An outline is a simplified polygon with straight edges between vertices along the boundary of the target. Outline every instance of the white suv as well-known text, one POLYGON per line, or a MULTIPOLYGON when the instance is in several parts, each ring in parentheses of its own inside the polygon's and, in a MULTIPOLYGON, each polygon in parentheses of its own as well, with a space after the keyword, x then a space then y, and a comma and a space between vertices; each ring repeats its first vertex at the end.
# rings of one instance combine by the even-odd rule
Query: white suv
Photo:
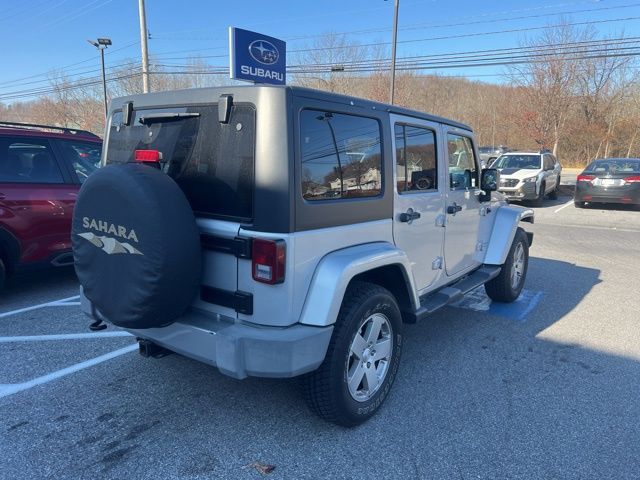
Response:
POLYGON ((541 206, 545 197, 556 199, 561 177, 562 168, 558 160, 550 153, 543 151, 537 153, 529 152, 512 152, 506 153, 497 158, 489 167, 500 170, 500 184, 499 191, 505 195, 509 201, 533 201, 537 206, 541 206))
POLYGON ((173 351, 217 367, 223 373, 239 379, 249 376, 288 377, 303 375, 308 404, 323 418, 344 425, 358 425, 377 411, 394 383, 403 344, 403 323, 414 323, 483 284, 492 299, 509 303, 519 296, 525 280, 532 236, 519 227, 519 221, 533 222, 533 210, 510 206, 490 194, 497 188, 498 172, 480 169, 472 129, 457 122, 397 107, 303 88, 252 86, 198 89, 133 96, 112 101, 105 135, 104 166, 82 185, 74 215, 73 239, 76 270, 82 287, 82 309, 91 317, 122 327, 139 338, 141 353, 151 357, 173 351))

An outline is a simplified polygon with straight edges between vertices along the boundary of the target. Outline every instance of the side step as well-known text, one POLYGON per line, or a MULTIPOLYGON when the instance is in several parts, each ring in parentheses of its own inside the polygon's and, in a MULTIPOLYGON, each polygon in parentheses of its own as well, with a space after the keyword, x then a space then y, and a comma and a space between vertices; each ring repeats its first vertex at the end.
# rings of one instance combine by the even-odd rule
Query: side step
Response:
POLYGON ((447 286, 426 295, 420 298, 421 305, 416 311, 410 312, 403 312, 403 317, 407 323, 414 323, 423 319, 435 311, 445 306, 460 300, 466 293, 496 277, 501 272, 501 266, 491 266, 485 265, 472 273, 453 284, 447 286))

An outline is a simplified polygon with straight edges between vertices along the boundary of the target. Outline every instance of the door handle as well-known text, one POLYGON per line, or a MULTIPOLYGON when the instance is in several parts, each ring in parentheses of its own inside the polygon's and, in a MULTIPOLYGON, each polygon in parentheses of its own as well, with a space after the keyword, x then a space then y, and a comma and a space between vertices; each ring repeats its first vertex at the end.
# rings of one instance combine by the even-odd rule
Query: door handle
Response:
POLYGON ((421 217, 420 213, 415 211, 411 208, 409 208, 406 213, 401 213, 399 217, 400 222, 405 222, 410 224, 415 220, 420 218, 421 217))
POLYGON ((455 202, 451 205, 447 206, 447 214, 451 214, 454 215, 462 210, 462 206, 458 205, 455 202))

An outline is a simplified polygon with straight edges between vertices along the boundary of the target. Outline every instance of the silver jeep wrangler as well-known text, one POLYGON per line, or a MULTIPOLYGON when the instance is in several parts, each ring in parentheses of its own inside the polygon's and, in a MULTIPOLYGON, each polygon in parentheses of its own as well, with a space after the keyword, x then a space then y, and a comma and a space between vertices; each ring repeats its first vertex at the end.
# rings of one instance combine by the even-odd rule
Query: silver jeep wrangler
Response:
POLYGON ((72 235, 83 309, 89 316, 124 328, 138 337, 141 353, 149 357, 175 352, 217 367, 222 373, 240 379, 250 376, 289 377, 303 375, 308 404, 322 418, 347 426, 359 425, 379 410, 395 379, 403 343, 403 323, 414 323, 483 284, 492 300, 514 302, 524 285, 532 236, 518 226, 521 221, 533 222, 533 210, 510 206, 490 194, 500 185, 497 170, 480 170, 472 129, 458 122, 380 103, 296 87, 249 86, 199 89, 149 94, 116 99, 111 102, 101 168, 83 183, 75 210, 72 235))

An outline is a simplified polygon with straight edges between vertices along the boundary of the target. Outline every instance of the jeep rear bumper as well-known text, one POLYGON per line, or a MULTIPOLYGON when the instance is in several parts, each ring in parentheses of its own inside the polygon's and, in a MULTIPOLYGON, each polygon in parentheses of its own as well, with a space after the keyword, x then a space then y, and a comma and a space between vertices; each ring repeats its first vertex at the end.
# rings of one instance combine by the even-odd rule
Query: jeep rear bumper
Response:
MULTIPOLYGON (((319 367, 324 359, 334 326, 317 327, 298 324, 288 327, 260 327, 239 323, 234 320, 192 309, 169 326, 159 328, 126 329, 138 338, 148 340, 167 349, 193 359, 215 366, 223 373, 229 376, 240 379, 250 376, 265 377, 292 377, 312 371, 319 367)), ((91 303, 81 293, 81 304, 83 312, 91 317, 95 317, 91 303)))

